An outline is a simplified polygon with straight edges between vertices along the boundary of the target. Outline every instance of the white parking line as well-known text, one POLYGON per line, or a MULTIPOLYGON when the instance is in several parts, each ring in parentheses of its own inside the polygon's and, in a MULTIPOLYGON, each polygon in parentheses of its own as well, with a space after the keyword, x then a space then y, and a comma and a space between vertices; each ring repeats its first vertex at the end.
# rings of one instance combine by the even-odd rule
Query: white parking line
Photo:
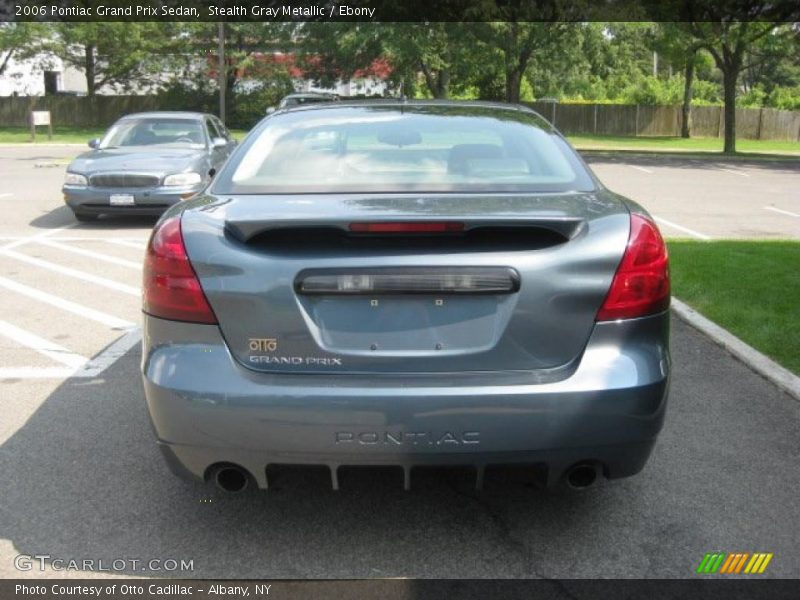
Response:
POLYGON ((0 198, 4 197, 8 197, 14 195, 11 193, 0 193, 0 198))
POLYGON ((645 173, 652 174, 654 171, 651 170, 646 168, 635 165, 626 165, 632 168, 638 170, 645 173))
POLYGON ((147 243, 146 241, 142 242, 138 242, 129 240, 121 239, 109 239, 105 241, 122 246, 130 247, 138 249, 144 249, 147 243))
POLYGON ((124 355, 132 348, 142 341, 142 331, 138 327, 129 331, 107 347, 99 354, 69 376, 80 378, 87 378, 96 377, 124 355))
POLYGON ((104 371, 122 357, 136 345, 141 342, 142 334, 141 329, 137 327, 130 330, 108 346, 94 358, 74 367, 6 367, 0 368, 0 380, 5 379, 56 379, 77 378, 81 379, 97 377, 104 371))
POLYGON ((15 259, 41 268, 46 269, 68 276, 138 297, 140 294, 140 289, 88 273, 53 263, 37 258, 6 249, 5 247, 0 247, 0 255, 15 259))
MULTIPOLYGON (((134 238, 113 238, 93 236, 61 236, 53 237, 49 236, 47 239, 60 242, 76 242, 91 241, 95 242, 100 241, 108 243, 118 243, 121 241, 127 241, 126 245, 130 244, 135 245, 130 247, 142 248, 146 246, 147 240, 134 238)), ((19 240, 34 241, 39 238, 35 236, 13 235, 0 235, 0 241, 15 241, 19 240)))
POLYGON ((785 215, 795 217, 800 217, 800 214, 784 210, 774 207, 769 206, 765 206, 764 209, 768 210, 785 215))
POLYGON ((0 334, 49 358, 66 366, 74 369, 78 369, 87 363, 88 359, 76 354, 65 348, 55 343, 40 337, 32 333, 19 328, 5 321, 0 321, 0 334))
POLYGON ((142 270, 142 264, 134 262, 76 247, 65 244, 46 238, 35 240, 35 243, 48 246, 76 254, 92 258, 101 261, 137 270, 142 270))
POLYGON ((85 318, 92 320, 116 329, 127 329, 134 326, 134 323, 129 322, 111 315, 102 312, 39 290, 25 285, 4 277, 0 277, 0 286, 6 289, 23 295, 85 318))
POLYGON ((746 177, 750 177, 750 175, 742 171, 727 168, 719 167, 718 166, 718 170, 741 176, 746 177))
POLYGON ((698 239, 705 240, 709 240, 713 239, 709 236, 696 231, 677 224, 662 218, 654 216, 654 218, 658 223, 663 224, 669 226, 669 227, 688 234, 698 239))
POLYGON ((8 250, 36 240, 48 237, 60 231, 72 228, 77 226, 76 222, 71 224, 56 228, 34 235, 20 238, 3 246, 0 246, 0 250, 8 250))

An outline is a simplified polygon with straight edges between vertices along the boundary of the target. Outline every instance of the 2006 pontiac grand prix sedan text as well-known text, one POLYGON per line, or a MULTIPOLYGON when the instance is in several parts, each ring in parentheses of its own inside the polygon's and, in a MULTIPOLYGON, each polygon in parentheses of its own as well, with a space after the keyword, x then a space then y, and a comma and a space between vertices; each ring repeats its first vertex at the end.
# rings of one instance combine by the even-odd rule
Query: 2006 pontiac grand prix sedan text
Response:
POLYGON ((533 111, 511 105, 390 101, 386 102, 321 104, 275 113, 262 121, 240 146, 203 196, 173 207, 159 221, 150 240, 145 262, 143 379, 148 407, 163 455, 174 472, 236 491, 249 485, 268 487, 268 465, 320 465, 328 468, 335 488, 340 466, 381 465, 401 468, 408 488, 417 466, 468 466, 480 486, 491 468, 513 465, 537 471, 545 485, 589 486, 597 479, 631 476, 643 469, 663 422, 670 378, 668 254, 655 223, 640 206, 605 189, 564 139, 533 111))

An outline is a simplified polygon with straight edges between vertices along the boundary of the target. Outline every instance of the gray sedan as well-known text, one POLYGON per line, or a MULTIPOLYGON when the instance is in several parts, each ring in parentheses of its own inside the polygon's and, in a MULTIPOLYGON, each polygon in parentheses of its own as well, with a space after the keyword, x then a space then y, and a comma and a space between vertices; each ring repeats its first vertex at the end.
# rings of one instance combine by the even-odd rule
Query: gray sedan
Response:
POLYGON ((92 151, 80 155, 68 166, 63 187, 64 199, 79 221, 90 221, 102 214, 137 215, 159 215, 170 206, 193 196, 204 189, 228 157, 236 144, 223 124, 213 115, 184 112, 155 112, 128 115, 117 121, 103 137, 89 142, 92 151))
POLYGON ((174 472, 235 492, 249 486, 268 488, 270 472, 288 465, 315 465, 327 469, 335 489, 343 466, 379 466, 396 470, 399 486, 410 487, 420 466, 470 467, 478 488, 512 464, 546 486, 590 487, 599 479, 632 476, 644 467, 664 421, 670 377, 669 314, 670 293, 667 251, 655 222, 641 206, 604 188, 560 134, 532 110, 511 105, 393 101, 355 104, 337 102, 279 111, 263 120, 234 154, 204 194, 169 210, 156 225, 146 254, 143 285, 144 339, 142 368, 146 400, 161 450, 174 472))

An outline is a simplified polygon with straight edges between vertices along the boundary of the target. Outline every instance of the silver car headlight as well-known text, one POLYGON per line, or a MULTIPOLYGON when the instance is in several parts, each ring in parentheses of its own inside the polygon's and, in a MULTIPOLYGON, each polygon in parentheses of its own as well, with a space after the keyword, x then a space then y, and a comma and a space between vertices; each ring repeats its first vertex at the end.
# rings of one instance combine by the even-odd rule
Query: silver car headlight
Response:
POLYGON ((202 177, 199 173, 193 172, 186 173, 180 173, 167 176, 164 180, 163 185, 166 186, 189 186, 199 184, 202 182, 202 177))
POLYGON ((84 186, 88 185, 87 178, 83 175, 76 173, 66 172, 65 176, 64 185, 71 186, 84 186))

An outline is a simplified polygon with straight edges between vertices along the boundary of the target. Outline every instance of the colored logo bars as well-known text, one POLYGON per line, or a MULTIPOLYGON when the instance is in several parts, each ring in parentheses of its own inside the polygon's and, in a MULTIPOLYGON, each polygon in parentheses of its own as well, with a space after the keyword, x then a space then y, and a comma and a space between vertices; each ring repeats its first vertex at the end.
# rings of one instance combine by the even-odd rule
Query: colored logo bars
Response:
POLYGON ((706 553, 696 570, 697 574, 760 574, 764 572, 767 566, 773 557, 773 553, 706 553))

